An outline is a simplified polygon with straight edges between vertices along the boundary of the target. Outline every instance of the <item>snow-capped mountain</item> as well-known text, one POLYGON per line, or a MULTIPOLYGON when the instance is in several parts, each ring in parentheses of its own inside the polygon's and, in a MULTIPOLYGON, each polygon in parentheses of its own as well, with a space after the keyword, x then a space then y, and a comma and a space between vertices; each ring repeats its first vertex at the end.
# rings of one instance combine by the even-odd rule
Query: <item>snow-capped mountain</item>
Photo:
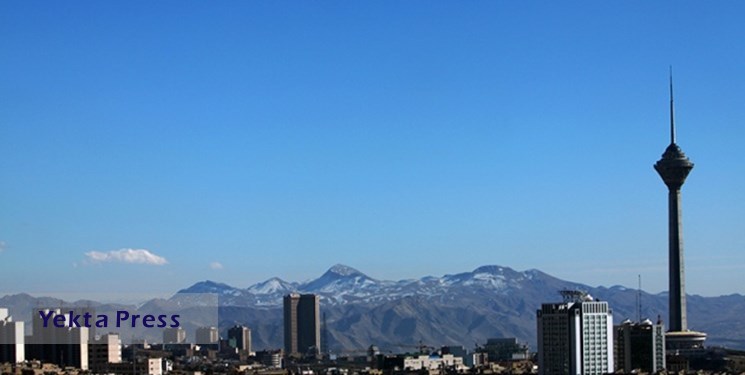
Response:
POLYGON ((353 268, 345 265, 338 264, 332 267, 319 278, 302 285, 299 291, 307 293, 319 294, 325 300, 324 302, 333 304, 353 302, 365 302, 366 299, 372 298, 385 292, 392 283, 383 281, 376 280, 353 268))
POLYGON ((242 294, 242 290, 233 287, 223 283, 220 283, 209 280, 199 282, 193 285, 188 288, 180 290, 178 293, 210 293, 220 295, 231 295, 242 294))
POLYGON ((277 293, 281 293, 285 294, 293 291, 297 289, 298 283, 293 283, 287 282, 277 277, 273 277, 263 282, 255 284, 245 290, 253 294, 262 295, 269 295, 277 293))
POLYGON ((344 265, 338 264, 331 267, 321 277, 302 283, 288 282, 275 277, 242 289, 210 281, 200 282, 178 293, 215 293, 219 295, 221 305, 268 307, 280 306, 284 295, 292 292, 318 294, 325 305, 332 305, 354 303, 379 303, 407 297, 440 297, 451 294, 487 293, 506 296, 527 289, 534 285, 552 281, 554 293, 557 288, 575 287, 579 284, 567 282, 556 283, 557 279, 535 270, 519 272, 508 267, 496 266, 482 266, 473 271, 438 277, 429 276, 418 279, 392 281, 375 279, 354 268, 344 265))
MULTIPOLYGON (((180 292, 196 291, 218 293, 221 310, 221 321, 242 322, 255 328, 256 340, 270 346, 280 344, 276 331, 281 320, 282 297, 290 292, 318 294, 321 298, 321 309, 327 314, 332 348, 366 347, 371 343, 382 345, 405 342, 413 338, 444 344, 465 344, 485 340, 489 337, 512 336, 535 345, 535 312, 542 303, 560 301, 559 289, 580 289, 609 302, 618 321, 637 316, 636 301, 638 291, 618 286, 607 287, 593 287, 559 279, 538 270, 517 271, 507 267, 495 265, 483 266, 469 272, 394 281, 375 279, 352 267, 336 264, 316 279, 301 283, 289 282, 275 278, 241 289, 210 282, 201 282, 180 292)), ((690 301, 700 299, 700 303, 689 305, 689 316, 693 325, 710 334, 710 341, 745 347, 745 340, 725 331, 717 330, 717 324, 710 317, 718 315, 708 307, 721 304, 718 297, 707 298, 691 295, 690 301)), ((643 315, 649 317, 666 316, 666 294, 652 295, 643 293, 643 315)), ((727 299, 729 311, 726 315, 730 321, 733 314, 745 314, 745 297, 737 295, 727 299)))
MULTIPOLYGON (((197 327, 216 323, 206 321, 217 319, 219 328, 223 331, 235 324, 243 324, 251 328, 254 343, 258 349, 282 347, 282 297, 291 292, 318 294, 321 298, 321 310, 325 317, 331 351, 367 347, 372 344, 391 350, 400 350, 400 344, 413 344, 420 340, 431 345, 463 345, 467 347, 492 337, 514 337, 535 346, 536 336, 535 313, 542 303, 560 301, 559 290, 568 288, 584 290, 610 304, 617 322, 637 316, 637 290, 620 286, 593 287, 559 279, 538 270, 517 271, 503 266, 484 266, 468 272, 395 281, 375 279, 349 266, 335 265, 318 278, 301 283, 272 278, 243 289, 212 281, 203 281, 181 290, 169 299, 156 299, 125 309, 147 313, 159 313, 187 308, 190 319, 183 322, 189 333, 197 327)), ((690 327, 709 333, 707 343, 745 349, 745 339, 742 335, 745 323, 745 296, 735 295, 715 297, 688 296, 688 313, 690 327)), ((0 298, 0 306, 9 308, 15 317, 30 316, 30 308, 41 305, 62 306, 63 301, 38 298, 21 294, 0 298)), ((654 319, 659 315, 665 318, 667 310, 667 293, 654 294, 642 293, 642 316, 654 319)), ((98 311, 116 311, 119 306, 97 304, 89 301, 85 306, 96 306, 98 311)), ((159 331, 147 330, 142 334, 155 334, 149 340, 159 340, 159 331)))
POLYGON ((221 305, 253 306, 273 307, 281 305, 283 296, 292 292, 318 294, 325 304, 366 303, 376 303, 414 296, 440 296, 454 289, 486 289, 493 293, 504 294, 521 289, 524 282, 531 279, 528 275, 502 266, 485 266, 469 272, 439 277, 426 277, 419 279, 392 281, 374 279, 354 268, 341 264, 337 264, 328 269, 322 276, 304 283, 288 282, 275 277, 242 289, 211 281, 202 281, 178 292, 182 293, 213 293, 219 296, 221 305))

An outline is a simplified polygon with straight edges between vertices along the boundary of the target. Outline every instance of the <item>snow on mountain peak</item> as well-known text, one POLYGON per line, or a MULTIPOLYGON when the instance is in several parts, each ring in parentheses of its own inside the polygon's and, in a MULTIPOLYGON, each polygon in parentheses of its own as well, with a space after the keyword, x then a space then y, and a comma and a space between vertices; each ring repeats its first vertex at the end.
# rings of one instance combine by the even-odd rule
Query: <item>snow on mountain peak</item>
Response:
POLYGON ((486 266, 482 266, 478 268, 473 271, 474 274, 485 273, 496 274, 500 274, 513 271, 514 272, 511 268, 494 265, 488 265, 486 266))
POLYGON ((222 303, 250 304, 256 306, 275 306, 281 304, 283 295, 293 292, 318 294, 327 303, 335 304, 353 301, 359 302, 364 301, 368 302, 390 300, 405 296, 439 296, 466 288, 488 289, 501 294, 506 294, 513 290, 522 289, 526 282, 530 283, 533 275, 531 271, 517 272, 508 267, 493 265, 480 267, 472 271, 439 277, 429 276, 418 279, 391 281, 373 279, 356 269, 342 264, 336 264, 328 269, 321 277, 300 283, 285 281, 276 277, 252 285, 245 289, 239 289, 209 281, 199 283, 189 288, 188 292, 207 292, 216 293, 225 298, 222 303))
POLYGON ((341 264, 337 264, 333 266, 326 272, 336 274, 340 276, 342 276, 363 275, 361 272, 351 267, 341 264))
POLYGON ((197 283, 185 289, 179 290, 176 294, 183 293, 206 293, 222 295, 231 295, 240 294, 240 290, 233 287, 229 285, 222 283, 215 282, 210 280, 206 280, 197 283))
POLYGON ((263 282, 250 286, 247 290, 252 293, 257 294, 270 294, 278 292, 288 292, 292 289, 292 285, 279 278, 273 277, 263 282))

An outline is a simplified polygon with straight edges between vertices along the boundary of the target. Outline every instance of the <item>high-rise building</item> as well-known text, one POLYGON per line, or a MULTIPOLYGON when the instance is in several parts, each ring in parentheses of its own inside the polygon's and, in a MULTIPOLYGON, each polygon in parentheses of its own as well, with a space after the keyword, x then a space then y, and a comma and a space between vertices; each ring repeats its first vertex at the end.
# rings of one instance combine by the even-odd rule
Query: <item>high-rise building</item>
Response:
POLYGON ((6 308, 0 308, 0 363, 19 363, 25 361, 25 348, 24 325, 24 321, 14 321, 6 308))
MULTIPOLYGON (((73 309, 74 313, 81 315, 88 314, 94 318, 97 316, 95 308, 89 305, 85 306, 78 306, 73 309)), ((97 333, 95 324, 90 324, 90 327, 88 327, 88 335, 90 341, 96 338, 97 333)))
POLYGON ((89 353, 90 370, 94 373, 111 373, 112 371, 109 365, 123 362, 122 361, 122 345, 120 337, 118 333, 109 333, 91 340, 88 347, 89 353))
POLYGON ((685 283, 681 199, 681 188, 694 165, 676 143, 676 131, 674 117, 672 74, 670 80, 670 144, 666 149, 661 158, 654 166, 668 189, 669 253, 669 332, 666 341, 669 348, 673 350, 689 350, 702 347, 706 337, 705 333, 689 331, 687 325, 685 283))
POLYGON ((219 341, 219 333, 216 327, 198 327, 196 331, 195 337, 196 339, 195 343, 199 345, 216 345, 219 341))
POLYGON ((568 374, 577 375, 610 373, 614 371, 613 352, 613 334, 612 313, 607 302, 596 301, 585 292, 564 290, 560 292, 564 298, 564 303, 545 303, 537 313, 538 352, 539 374, 543 375, 568 374))
POLYGON ((665 343, 664 326, 660 320, 655 324, 651 321, 647 319, 635 324, 629 320, 624 321, 622 324, 614 327, 614 359, 616 366, 616 370, 621 370, 625 373, 632 373, 633 370, 640 370, 647 373, 656 373, 666 368, 665 343))
POLYGON ((251 352, 251 329, 241 325, 237 325, 228 329, 228 341, 230 345, 242 351, 251 352))
POLYGON ((312 294, 302 294, 292 293, 284 297, 284 334, 285 352, 287 356, 301 357, 309 354, 318 355, 320 348, 320 317, 319 296, 312 294))
POLYGON ((84 370, 88 370, 88 348, 89 332, 87 327, 70 327, 69 314, 63 314, 61 309, 34 309, 32 320, 32 335, 26 337, 26 359, 35 359, 52 363, 62 366, 71 366, 84 370), (51 325, 44 326, 44 321, 42 314, 47 317, 49 323, 56 320, 57 315, 65 318, 62 327, 51 325))
POLYGON ((180 327, 172 328, 173 327, 168 327, 163 329, 163 344, 180 344, 185 342, 186 338, 186 333, 184 329, 180 327))

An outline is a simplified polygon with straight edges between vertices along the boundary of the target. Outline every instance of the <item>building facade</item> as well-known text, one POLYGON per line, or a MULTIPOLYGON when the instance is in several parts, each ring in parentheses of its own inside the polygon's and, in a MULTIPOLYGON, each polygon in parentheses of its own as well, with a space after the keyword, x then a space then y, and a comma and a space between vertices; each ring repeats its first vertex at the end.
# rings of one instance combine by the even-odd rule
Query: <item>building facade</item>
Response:
POLYGON ((405 371, 416 371, 425 370, 429 371, 434 370, 451 370, 460 372, 465 371, 469 368, 464 365, 463 358, 455 356, 451 354, 446 354, 441 356, 437 355, 422 355, 414 357, 410 356, 404 358, 404 362, 403 367, 405 371))
POLYGON ((310 354, 315 355, 319 355, 320 345, 320 309, 319 296, 312 294, 301 294, 293 293, 285 296, 283 300, 284 310, 284 338, 285 354, 289 356, 300 357, 310 354))
POLYGON ((163 358, 142 358, 133 363, 129 362, 123 362, 114 364, 110 364, 109 368, 111 373, 121 375, 163 375, 165 362, 163 358))
POLYGON ((122 363, 122 345, 120 337, 118 333, 109 333, 91 340, 88 347, 89 351, 89 365, 91 372, 98 373, 111 373, 110 364, 122 363))
POLYGON ((653 373, 666 369, 665 342, 665 335, 664 326, 660 320, 655 324, 647 319, 641 322, 636 323, 626 320, 620 325, 614 327, 614 358, 616 365, 616 370, 621 370, 625 373, 630 373, 634 370, 641 370, 642 372, 653 373))
POLYGON ((244 326, 240 325, 236 325, 228 329, 228 339, 229 345, 242 351, 249 352, 249 354, 252 350, 251 346, 251 330, 244 326))
POLYGON ((186 339, 186 333, 184 329, 180 327, 174 328, 168 327, 163 330, 163 344, 180 344, 185 343, 186 339))
POLYGON ((24 321, 14 321, 6 308, 0 308, 0 363, 19 363, 25 361, 25 348, 24 325, 24 321))
POLYGON ((61 309, 34 309, 32 320, 32 335, 25 337, 26 343, 26 359, 34 359, 55 364, 61 367, 70 366, 85 370, 89 370, 89 352, 88 348, 89 332, 87 327, 76 327, 70 328, 69 315, 63 313, 61 309), (48 317, 49 321, 54 321, 56 317, 61 315, 64 319, 63 327, 49 326, 45 327, 42 314, 48 317))
POLYGON ((198 327, 196 331, 195 337, 196 339, 195 343, 199 345, 214 345, 218 344, 219 340, 219 333, 217 327, 198 327))
POLYGON ((518 360, 526 360, 530 358, 528 346, 517 341, 517 338, 489 338, 483 348, 484 351, 488 354, 488 358, 490 362, 518 360))
POLYGON ((612 313, 607 303, 593 300, 591 296, 577 291, 562 291, 565 301, 561 303, 551 303, 543 304, 537 315, 538 351, 539 373, 548 375, 563 374, 579 375, 590 374, 606 374, 614 371, 613 344, 613 322, 612 313))

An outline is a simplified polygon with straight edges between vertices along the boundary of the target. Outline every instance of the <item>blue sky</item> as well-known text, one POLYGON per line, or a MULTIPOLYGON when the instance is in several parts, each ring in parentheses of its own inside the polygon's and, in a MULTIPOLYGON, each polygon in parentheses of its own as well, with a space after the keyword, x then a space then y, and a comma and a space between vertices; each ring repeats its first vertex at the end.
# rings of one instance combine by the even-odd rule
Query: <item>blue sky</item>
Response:
POLYGON ((595 285, 635 285, 640 273, 649 292, 667 290, 666 189, 652 167, 668 143, 668 66, 673 65, 679 144, 696 165, 682 191, 688 293, 708 295, 744 293, 745 277, 745 168, 741 144, 745 136, 745 28, 741 26, 742 2, 637 1, 617 2, 449 1, 224 1, 86 1, 70 2, 0 1, 0 234, 0 293, 26 292, 74 297, 119 299, 168 294, 206 278, 244 287, 273 276, 300 281, 318 276, 335 263, 347 264, 379 279, 400 279, 469 271, 483 264, 499 264, 519 270, 537 268, 565 279, 595 285))

